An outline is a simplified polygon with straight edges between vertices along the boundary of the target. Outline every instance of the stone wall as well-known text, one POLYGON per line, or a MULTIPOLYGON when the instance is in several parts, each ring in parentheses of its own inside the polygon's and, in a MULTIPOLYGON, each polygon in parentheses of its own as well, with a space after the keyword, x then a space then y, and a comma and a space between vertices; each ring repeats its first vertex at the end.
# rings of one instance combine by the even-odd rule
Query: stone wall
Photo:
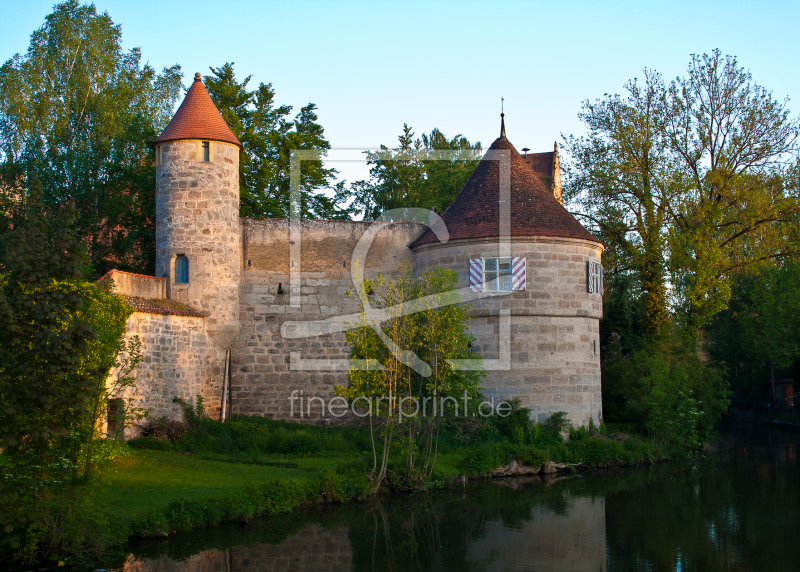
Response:
MULTIPOLYGON (((350 314, 357 311, 357 304, 346 295, 353 286, 351 273, 353 252, 358 241, 373 223, 335 221, 302 221, 300 229, 300 259, 293 261, 290 256, 289 221, 276 219, 258 220, 243 219, 243 268, 240 291, 240 338, 232 345, 232 406, 235 413, 283 418, 290 418, 289 397, 294 390, 303 391, 304 397, 332 398, 334 384, 347 384, 346 368, 336 372, 292 371, 291 354, 297 351, 301 360, 325 358, 346 359, 350 354, 342 332, 303 339, 285 339, 281 327, 288 321, 312 321, 350 314), (299 269, 299 306, 292 306, 291 272, 299 269)), ((365 265, 365 275, 370 278, 395 272, 403 262, 411 265, 412 259, 408 246, 424 229, 419 225, 402 223, 390 224, 382 224, 371 246, 365 265)), ((319 419, 319 401, 312 403, 311 418, 319 419)), ((299 411, 294 418, 299 421, 299 411)))
MULTIPOLYGON (((203 395, 210 412, 219 411, 221 397, 222 367, 224 352, 217 347, 205 332, 203 318, 154 314, 135 312, 127 321, 126 342, 136 335, 140 338, 143 361, 134 374, 136 378, 136 387, 117 396, 125 398, 134 397, 134 406, 145 408, 154 420, 164 416, 177 419, 181 417, 181 409, 172 403, 174 397, 180 397, 193 404, 197 395, 203 395)), ((126 438, 139 434, 137 427, 126 430, 126 438)), ((112 371, 111 378, 117 373, 112 371)))
MULTIPOLYGON (((601 245, 584 240, 543 237, 515 237, 505 255, 526 258, 527 290, 495 295, 472 303, 471 333, 477 337, 473 350, 485 359, 497 359, 500 355, 500 309, 509 310, 510 345, 503 348, 510 356, 511 368, 487 371, 484 394, 498 401, 516 397, 542 421, 555 411, 566 411, 574 424, 585 424, 592 418, 598 423, 601 409, 599 335, 599 320, 602 315, 602 296, 587 293, 587 261, 600 261, 601 245)), ((497 257, 500 253, 497 239, 457 240, 446 244, 427 245, 414 249, 415 271, 439 266, 459 272, 459 287, 469 287, 468 259, 497 257)))
POLYGON ((137 297, 147 299, 164 299, 167 297, 166 292, 166 279, 125 272, 117 270, 112 270, 106 276, 114 282, 114 292, 121 295, 137 297))

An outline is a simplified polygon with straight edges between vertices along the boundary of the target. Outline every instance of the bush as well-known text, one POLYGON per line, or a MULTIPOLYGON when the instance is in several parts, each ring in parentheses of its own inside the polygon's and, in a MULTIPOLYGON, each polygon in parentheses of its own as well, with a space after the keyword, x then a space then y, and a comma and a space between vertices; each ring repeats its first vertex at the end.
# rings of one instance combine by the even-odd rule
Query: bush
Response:
POLYGON ((140 436, 140 437, 133 439, 128 442, 128 447, 136 449, 154 450, 165 451, 169 451, 173 449, 172 444, 168 441, 151 436, 140 436))

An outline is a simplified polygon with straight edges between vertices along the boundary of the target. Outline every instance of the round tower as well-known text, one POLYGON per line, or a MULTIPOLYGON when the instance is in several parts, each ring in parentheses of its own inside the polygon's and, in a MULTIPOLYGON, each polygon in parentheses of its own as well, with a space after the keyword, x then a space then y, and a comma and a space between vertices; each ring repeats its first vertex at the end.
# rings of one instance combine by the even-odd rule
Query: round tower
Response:
MULTIPOLYGON (((554 412, 566 411, 574 424, 599 423, 602 408, 600 376, 599 320, 602 316, 601 242, 586 230, 560 203, 506 137, 503 120, 500 137, 495 140, 470 178, 442 216, 450 237, 444 244, 428 229, 411 245, 417 270, 439 266, 455 270, 460 275, 459 287, 467 289, 472 303, 471 333, 477 338, 472 350, 485 361, 484 395, 496 402, 516 398, 541 422, 554 412)), ((538 157, 542 162, 557 166, 556 157, 538 157)), ((560 173, 552 173, 551 178, 560 180, 560 173)))
POLYGON ((241 257, 241 238, 239 214, 239 154, 242 146, 225 122, 205 88, 198 73, 174 117, 153 145, 156 155, 156 275, 167 278, 168 299, 184 303, 206 315, 206 329, 222 347, 227 347, 238 332, 239 284, 241 257))

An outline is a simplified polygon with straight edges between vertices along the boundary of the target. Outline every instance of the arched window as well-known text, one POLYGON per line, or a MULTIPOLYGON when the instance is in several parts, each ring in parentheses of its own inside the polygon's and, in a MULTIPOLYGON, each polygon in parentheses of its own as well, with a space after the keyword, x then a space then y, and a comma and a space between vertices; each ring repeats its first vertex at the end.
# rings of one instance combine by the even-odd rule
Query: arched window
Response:
POLYGON ((175 278, 174 281, 175 284, 188 284, 189 280, 189 265, 188 258, 184 255, 178 255, 175 260, 174 273, 175 278))

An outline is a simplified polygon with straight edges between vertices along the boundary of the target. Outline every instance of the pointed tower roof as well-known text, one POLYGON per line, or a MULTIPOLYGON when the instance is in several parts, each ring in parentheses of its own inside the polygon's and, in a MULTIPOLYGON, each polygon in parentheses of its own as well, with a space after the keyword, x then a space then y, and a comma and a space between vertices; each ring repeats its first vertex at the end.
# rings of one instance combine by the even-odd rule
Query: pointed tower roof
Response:
POLYGON ((202 82, 200 73, 196 73, 194 81, 177 111, 170 122, 159 137, 154 141, 153 146, 162 142, 189 139, 197 139, 218 141, 230 143, 238 146, 241 150, 243 146, 225 122, 202 82))
MULTIPOLYGON (((495 237, 499 236, 499 206, 500 162, 492 151, 510 151, 510 178, 511 196, 510 223, 512 236, 546 236, 582 239, 600 243, 600 241, 585 229, 548 190, 506 137, 503 121, 503 135, 495 140, 453 202, 442 215, 451 240, 495 237)), ((439 241, 429 228, 411 247, 439 241)))

